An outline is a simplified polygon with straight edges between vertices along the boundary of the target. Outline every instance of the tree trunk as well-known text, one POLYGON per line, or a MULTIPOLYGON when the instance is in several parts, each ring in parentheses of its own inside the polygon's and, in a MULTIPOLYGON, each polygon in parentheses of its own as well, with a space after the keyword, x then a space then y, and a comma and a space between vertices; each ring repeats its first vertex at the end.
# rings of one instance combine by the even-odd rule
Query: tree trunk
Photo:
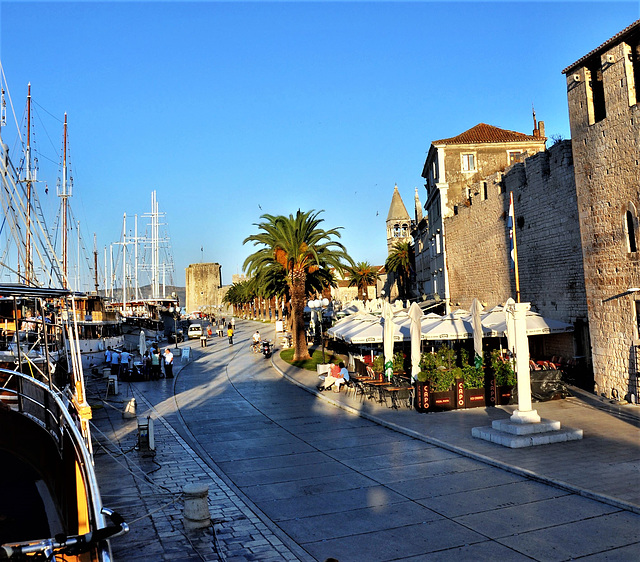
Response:
POLYGON ((294 352, 293 361, 309 359, 310 357, 308 350, 304 321, 304 310, 306 293, 305 289, 306 281, 306 271, 292 271, 291 304, 292 302, 292 336, 294 348, 294 352))

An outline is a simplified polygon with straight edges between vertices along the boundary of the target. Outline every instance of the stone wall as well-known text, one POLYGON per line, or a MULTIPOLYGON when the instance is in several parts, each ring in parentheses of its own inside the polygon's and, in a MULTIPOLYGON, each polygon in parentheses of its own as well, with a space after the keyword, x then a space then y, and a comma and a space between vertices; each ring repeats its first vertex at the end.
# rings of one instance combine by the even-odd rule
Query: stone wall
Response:
POLYGON ((609 397, 638 397, 638 374, 636 362, 640 302, 635 300, 638 294, 626 290, 640 285, 639 252, 631 247, 630 235, 638 245, 638 209, 640 205, 640 173, 638 143, 640 135, 640 107, 637 103, 638 68, 634 69, 629 55, 637 48, 637 38, 630 44, 624 43, 632 37, 624 35, 566 71, 568 103, 573 144, 576 184, 580 217, 595 382, 597 392, 609 397))
MULTIPOLYGON (((454 216, 444 220, 449 279, 452 308, 458 306, 469 310, 473 298, 477 298, 488 307, 504 303, 509 297, 516 298, 515 275, 510 268, 510 245, 507 221, 510 190, 514 194, 521 302, 531 302, 533 310, 549 318, 582 325, 587 317, 587 310, 578 215, 570 141, 564 141, 507 169, 504 173, 498 172, 472 185, 470 205, 457 206, 454 216)), ((586 352, 583 332, 577 332, 575 342, 567 338, 548 354, 569 357, 586 352)))

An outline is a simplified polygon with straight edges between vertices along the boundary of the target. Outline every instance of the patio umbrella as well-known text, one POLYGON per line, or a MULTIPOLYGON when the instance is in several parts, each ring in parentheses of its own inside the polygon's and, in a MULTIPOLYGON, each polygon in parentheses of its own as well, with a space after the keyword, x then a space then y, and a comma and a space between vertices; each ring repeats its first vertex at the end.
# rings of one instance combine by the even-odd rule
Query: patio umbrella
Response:
MULTIPOLYGON (((143 357, 146 350, 146 338, 144 330, 140 329, 139 340, 139 346, 138 346, 141 357, 143 357)), ((177 338, 177 333, 176 336, 177 338)))
POLYGON ((382 312, 383 324, 383 341, 384 363, 384 368, 386 376, 390 380, 393 370, 393 356, 394 334, 395 331, 393 319, 393 312, 389 303, 386 300, 383 304, 382 312))
POLYGON ((474 352, 474 364, 476 368, 480 368, 482 364, 483 353, 482 350, 482 346, 483 328, 481 320, 481 315, 483 308, 479 301, 475 298, 474 298, 471 305, 471 321, 473 330, 474 352))
POLYGON ((421 329, 421 321, 423 316, 423 312, 418 304, 414 302, 409 309, 409 316, 411 320, 410 326, 411 344, 411 373, 412 381, 417 380, 417 375, 420 370, 420 366, 419 365, 421 356, 420 347, 422 334, 421 329))

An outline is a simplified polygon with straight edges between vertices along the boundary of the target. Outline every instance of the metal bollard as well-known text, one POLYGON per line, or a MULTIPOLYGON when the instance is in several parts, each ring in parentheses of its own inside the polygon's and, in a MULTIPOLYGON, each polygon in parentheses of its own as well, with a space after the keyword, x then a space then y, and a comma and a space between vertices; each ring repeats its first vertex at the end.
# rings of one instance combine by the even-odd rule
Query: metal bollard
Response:
POLYGON ((184 496, 184 525, 187 530, 194 530, 208 527, 210 524, 210 515, 208 505, 208 485, 204 484, 192 483, 184 486, 183 490, 184 496))

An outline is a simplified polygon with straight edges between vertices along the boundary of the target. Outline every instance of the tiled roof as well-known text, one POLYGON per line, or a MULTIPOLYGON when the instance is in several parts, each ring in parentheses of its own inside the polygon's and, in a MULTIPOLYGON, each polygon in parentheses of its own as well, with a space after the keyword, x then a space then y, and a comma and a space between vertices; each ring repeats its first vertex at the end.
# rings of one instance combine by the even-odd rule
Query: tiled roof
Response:
POLYGON ((542 142, 544 139, 509 130, 504 129, 481 123, 454 137, 433 141, 433 144, 463 144, 486 143, 514 142, 533 141, 537 141, 542 142))
POLYGON ((609 39, 595 49, 594 49, 582 57, 577 61, 565 68, 561 73, 565 74, 599 51, 603 50, 613 44, 618 42, 621 37, 630 33, 634 31, 634 28, 640 28, 640 20, 636 20, 636 21, 609 39))

